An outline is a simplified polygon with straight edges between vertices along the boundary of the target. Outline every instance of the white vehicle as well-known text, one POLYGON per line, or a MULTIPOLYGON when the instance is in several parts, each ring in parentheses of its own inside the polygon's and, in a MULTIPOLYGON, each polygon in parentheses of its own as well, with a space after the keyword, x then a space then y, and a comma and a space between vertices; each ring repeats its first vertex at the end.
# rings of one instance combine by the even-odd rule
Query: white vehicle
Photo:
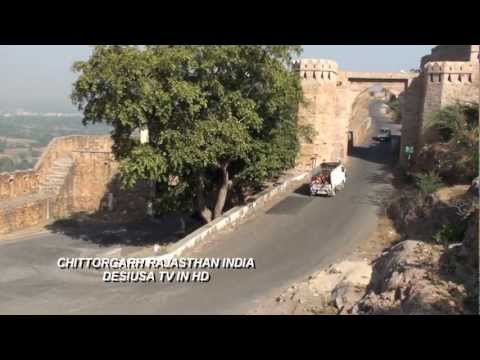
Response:
POLYGON ((391 140, 391 130, 387 128, 382 128, 379 133, 377 137, 377 140, 380 142, 387 142, 391 140))
POLYGON ((317 195, 335 196, 337 190, 341 190, 344 188, 346 181, 346 170, 344 165, 340 162, 324 162, 314 171, 311 178, 310 187, 310 192, 312 196, 317 195))

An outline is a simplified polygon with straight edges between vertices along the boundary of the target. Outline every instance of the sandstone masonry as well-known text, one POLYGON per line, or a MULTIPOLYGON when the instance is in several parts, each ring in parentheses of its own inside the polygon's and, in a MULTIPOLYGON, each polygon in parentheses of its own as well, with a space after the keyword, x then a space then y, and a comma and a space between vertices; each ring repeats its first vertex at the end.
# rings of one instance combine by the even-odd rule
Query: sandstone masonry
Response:
POLYGON ((30 226, 43 223, 52 219, 63 217, 75 212, 86 211, 94 211, 100 208, 109 184, 117 170, 117 164, 114 160, 111 149, 113 140, 108 136, 68 136, 53 139, 35 166, 32 170, 0 174, 0 234, 4 234, 30 226))
POLYGON ((356 105, 364 102, 358 101, 368 90, 372 85, 380 84, 392 94, 402 96, 418 74, 414 73, 345 72, 339 70, 338 64, 334 60, 318 59, 302 59, 294 62, 294 69, 300 77, 305 101, 299 108, 298 121, 300 125, 310 125, 317 132, 312 143, 302 142, 300 151, 297 161, 297 167, 304 170, 310 169, 324 161, 345 161, 347 156, 348 144, 357 144, 363 141, 370 125, 367 119, 359 119, 353 115, 356 111, 356 105))
POLYGON ((310 169, 323 161, 345 160, 347 156, 348 143, 359 144, 367 133, 368 120, 360 122, 353 116, 356 104, 361 103, 358 99, 373 85, 381 85, 392 94, 397 96, 400 102, 402 117, 402 136, 400 162, 405 165, 409 161, 404 150, 406 146, 413 146, 415 153, 421 145, 424 119, 431 113, 457 101, 479 101, 479 45, 442 45, 433 48, 431 54, 422 58, 420 72, 402 72, 394 73, 341 71, 335 61, 323 59, 302 59, 294 62, 294 68, 301 80, 305 101, 299 108, 298 119, 300 125, 311 125, 316 132, 312 143, 303 142, 297 160, 297 167, 304 170, 310 169))

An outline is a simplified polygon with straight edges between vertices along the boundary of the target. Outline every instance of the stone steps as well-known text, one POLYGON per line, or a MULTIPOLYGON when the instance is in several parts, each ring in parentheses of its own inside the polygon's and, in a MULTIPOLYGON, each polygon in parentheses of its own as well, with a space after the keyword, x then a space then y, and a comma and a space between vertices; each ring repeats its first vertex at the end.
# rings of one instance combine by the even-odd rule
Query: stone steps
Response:
POLYGON ((74 162, 70 157, 66 156, 56 160, 47 174, 40 182, 39 187, 39 193, 48 195, 49 196, 55 196, 59 194, 61 188, 65 182, 65 180, 74 162))

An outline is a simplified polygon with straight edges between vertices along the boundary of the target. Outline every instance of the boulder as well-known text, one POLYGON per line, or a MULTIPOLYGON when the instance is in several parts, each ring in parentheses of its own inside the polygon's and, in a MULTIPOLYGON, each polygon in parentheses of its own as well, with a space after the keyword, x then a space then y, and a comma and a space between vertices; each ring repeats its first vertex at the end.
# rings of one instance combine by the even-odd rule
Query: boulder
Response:
POLYGON ((342 281, 335 287, 331 294, 331 301, 334 305, 339 311, 339 314, 349 314, 354 305, 364 296, 366 287, 365 285, 358 284, 354 284, 350 282, 346 281, 342 281))
POLYGON ((352 307, 352 314, 460 314, 464 313, 463 301, 465 297, 465 290, 463 286, 448 281, 441 276, 440 259, 444 255, 442 247, 413 240, 406 240, 394 246, 377 260, 373 268, 372 277, 365 296, 352 307))
POLYGON ((466 264, 472 269, 478 271, 480 254, 479 251, 479 210, 477 209, 469 217, 467 226, 462 243, 462 246, 460 250, 460 254, 466 259, 466 264))
POLYGON ((477 177, 472 181, 471 185, 468 190, 468 193, 475 197, 479 198, 479 183, 480 181, 479 177, 477 177))

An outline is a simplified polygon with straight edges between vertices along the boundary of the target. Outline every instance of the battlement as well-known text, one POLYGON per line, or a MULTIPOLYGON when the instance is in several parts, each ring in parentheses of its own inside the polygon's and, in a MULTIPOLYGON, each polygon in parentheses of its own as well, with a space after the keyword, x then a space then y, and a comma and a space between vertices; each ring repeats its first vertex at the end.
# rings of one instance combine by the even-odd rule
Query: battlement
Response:
POLYGON ((323 59, 301 59, 293 62, 293 69, 298 72, 302 80, 329 81, 336 81, 338 70, 338 65, 335 61, 331 60, 323 59))
POLYGON ((424 71, 428 74, 443 74, 447 73, 456 74, 472 74, 475 70, 475 66, 479 65, 471 62, 465 62, 457 61, 459 62, 449 61, 444 61, 442 62, 429 62, 425 64, 424 71))
POLYGON ((470 62, 463 62, 446 61, 442 62, 430 62, 426 63, 423 70, 427 77, 427 81, 432 82, 441 82, 445 81, 449 82, 468 83, 473 83, 478 74, 478 64, 470 62))

